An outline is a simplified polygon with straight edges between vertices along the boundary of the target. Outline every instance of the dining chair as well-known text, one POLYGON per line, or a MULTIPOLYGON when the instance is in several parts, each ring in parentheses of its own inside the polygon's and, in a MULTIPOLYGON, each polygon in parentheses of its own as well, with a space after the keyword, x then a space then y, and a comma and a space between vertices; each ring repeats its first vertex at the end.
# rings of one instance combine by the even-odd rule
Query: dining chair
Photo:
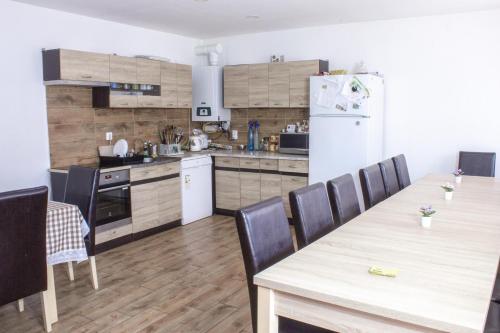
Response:
POLYGON ((404 154, 401 154, 396 156, 392 157, 394 164, 397 177, 400 189, 401 190, 411 185, 411 182, 407 165, 406 159, 404 154))
POLYGON ((464 172, 464 175, 475 176, 491 177, 495 177, 495 173, 496 153, 490 152, 471 152, 459 151, 459 164, 458 168, 464 172))
POLYGON ((377 164, 361 169, 359 172, 360 181, 363 194, 365 208, 366 210, 374 206, 387 198, 386 192, 380 168, 377 164))
POLYGON ((361 214, 359 202, 353 178, 351 174, 346 174, 336 178, 327 182, 327 190, 334 221, 336 227, 343 225, 357 216, 361 214))
POLYGON ((323 183, 317 183, 312 185, 308 186, 289 192, 289 199, 296 236, 298 248, 301 249, 306 246, 327 234, 335 229, 334 222, 326 189, 323 183))
MULTIPOLYGON (((236 212, 236 224, 243 257, 250 299, 250 304, 253 332, 257 333, 257 287, 253 282, 254 275, 269 267, 294 253, 294 246, 282 198, 280 197, 274 197, 249 206, 241 209, 236 212)), ((298 332, 322 333, 331 332, 326 330, 295 321, 287 318, 279 317, 279 333, 300 333, 298 332)))
POLYGON ((500 271, 497 275, 492 294, 492 301, 493 301, 500 304, 500 271))
POLYGON ((387 159, 378 163, 381 172, 387 198, 395 194, 400 191, 400 188, 395 167, 394 163, 392 159, 387 159))
POLYGON ((483 333, 500 333, 500 304, 494 302, 490 302, 490 305, 483 333))
MULTIPOLYGON (((64 202, 70 204, 77 205, 89 227, 90 231, 84 240, 90 264, 91 280, 94 289, 98 289, 98 281, 95 257, 95 237, 96 205, 98 185, 100 173, 99 169, 90 168, 78 166, 71 166, 69 169, 64 198, 64 202)), ((72 282, 74 278, 72 262, 68 262, 68 272, 69 278, 72 282)))
POLYGON ((0 259, 0 305, 4 305, 18 300, 18 308, 20 312, 24 311, 24 298, 37 293, 41 295, 43 319, 46 331, 50 331, 50 325, 48 321, 48 307, 49 303, 47 289, 46 227, 48 188, 46 186, 0 193, 0 259))

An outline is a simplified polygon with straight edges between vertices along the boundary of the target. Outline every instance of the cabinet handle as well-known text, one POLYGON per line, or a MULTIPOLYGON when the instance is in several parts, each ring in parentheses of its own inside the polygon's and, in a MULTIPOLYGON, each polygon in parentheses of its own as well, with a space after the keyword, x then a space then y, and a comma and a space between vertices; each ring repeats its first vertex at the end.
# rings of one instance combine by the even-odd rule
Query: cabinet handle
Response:
POLYGON ((280 106, 282 104, 280 103, 274 103, 274 106, 280 106))
POLYGON ((121 106, 128 106, 128 103, 120 103, 122 104, 118 104, 121 106))
POLYGON ((82 78, 88 79, 92 78, 92 75, 81 75, 82 78))

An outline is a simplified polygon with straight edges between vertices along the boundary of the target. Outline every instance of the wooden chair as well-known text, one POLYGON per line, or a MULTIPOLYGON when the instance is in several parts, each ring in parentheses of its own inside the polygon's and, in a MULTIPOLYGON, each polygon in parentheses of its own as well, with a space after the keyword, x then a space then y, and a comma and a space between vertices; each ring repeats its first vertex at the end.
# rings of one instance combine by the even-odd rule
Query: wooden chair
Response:
POLYGON ((24 311, 24 298, 40 292, 45 330, 51 332, 51 325, 48 319, 49 317, 47 285, 46 223, 48 190, 46 186, 42 187, 0 193, 0 259, 0 305, 4 305, 17 300, 19 311, 24 311))

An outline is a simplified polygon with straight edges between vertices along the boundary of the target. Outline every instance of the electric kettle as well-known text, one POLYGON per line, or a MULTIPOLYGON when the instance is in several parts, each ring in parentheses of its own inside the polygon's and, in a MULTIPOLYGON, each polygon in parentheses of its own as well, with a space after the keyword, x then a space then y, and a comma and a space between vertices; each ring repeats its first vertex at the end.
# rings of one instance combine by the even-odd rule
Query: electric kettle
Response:
POLYGON ((200 135, 193 135, 191 136, 190 137, 190 150, 193 151, 201 151, 202 149, 203 141, 200 135))

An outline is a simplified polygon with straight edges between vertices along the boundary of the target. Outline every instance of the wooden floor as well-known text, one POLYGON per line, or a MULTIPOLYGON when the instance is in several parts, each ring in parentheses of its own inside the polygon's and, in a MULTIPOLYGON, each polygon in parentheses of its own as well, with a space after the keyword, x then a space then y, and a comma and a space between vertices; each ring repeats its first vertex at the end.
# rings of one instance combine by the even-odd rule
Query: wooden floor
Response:
MULTIPOLYGON (((64 265, 55 266, 55 273, 59 320, 53 327, 53 332, 191 332, 229 333, 251 332, 250 309, 242 257, 233 217, 214 216, 210 218, 165 232, 109 251, 96 257, 100 284, 100 290, 92 290, 88 261, 75 266, 75 282, 68 281, 64 265)), ((36 295, 25 299, 25 312, 18 313, 14 303, 0 307, 0 332, 43 332, 40 298, 36 295)))

